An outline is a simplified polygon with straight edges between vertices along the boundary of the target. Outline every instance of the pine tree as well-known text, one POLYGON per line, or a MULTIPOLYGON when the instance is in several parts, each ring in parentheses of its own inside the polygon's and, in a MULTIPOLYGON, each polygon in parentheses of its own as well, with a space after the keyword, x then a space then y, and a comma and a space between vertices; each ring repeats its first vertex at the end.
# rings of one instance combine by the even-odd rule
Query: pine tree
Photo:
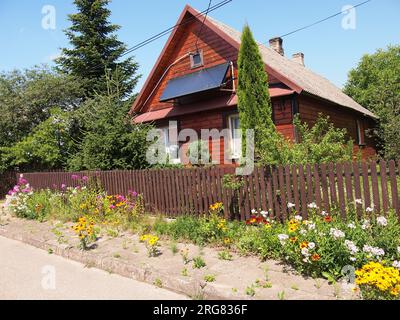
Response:
POLYGON ((238 60, 238 105, 241 128, 243 132, 243 151, 246 147, 246 142, 245 137, 247 129, 254 129, 255 137, 255 147, 256 157, 260 158, 262 153, 268 152, 268 147, 265 142, 276 138, 276 129, 272 119, 272 110, 268 87, 268 77, 258 46, 248 25, 246 25, 243 30, 238 60))
POLYGON ((119 72, 122 79, 122 83, 123 91, 125 96, 131 93, 137 82, 139 77, 135 75, 139 66, 131 58, 120 60, 126 48, 125 44, 117 39, 115 33, 120 27, 109 22, 109 18, 111 13, 107 6, 111 0, 73 0, 79 12, 68 16, 73 25, 64 31, 71 43, 71 48, 63 48, 61 57, 57 61, 60 70, 73 76, 81 78, 84 85, 86 96, 92 97, 96 94, 102 95, 107 94, 106 79, 106 73, 112 73, 119 72))

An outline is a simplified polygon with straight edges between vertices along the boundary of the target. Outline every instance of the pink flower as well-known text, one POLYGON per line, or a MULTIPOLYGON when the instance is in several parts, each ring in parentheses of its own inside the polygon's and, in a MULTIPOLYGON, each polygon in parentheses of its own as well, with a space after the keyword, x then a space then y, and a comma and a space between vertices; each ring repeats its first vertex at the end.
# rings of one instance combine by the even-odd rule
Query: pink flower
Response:
POLYGON ((86 176, 83 176, 82 179, 82 181, 86 182, 90 179, 86 176))
POLYGON ((110 209, 115 209, 117 207, 114 205, 110 205, 110 209))
POLYGON ((28 182, 25 178, 21 177, 20 176, 18 184, 20 185, 24 185, 28 183, 28 182))
POLYGON ((130 196, 136 197, 138 194, 136 191, 129 190, 128 192, 130 196))
POLYGON ((71 176, 72 180, 78 180, 81 178, 79 176, 74 174, 74 175, 71 176))
POLYGON ((62 183, 61 188, 63 191, 66 187, 66 185, 64 184, 63 185, 62 183))

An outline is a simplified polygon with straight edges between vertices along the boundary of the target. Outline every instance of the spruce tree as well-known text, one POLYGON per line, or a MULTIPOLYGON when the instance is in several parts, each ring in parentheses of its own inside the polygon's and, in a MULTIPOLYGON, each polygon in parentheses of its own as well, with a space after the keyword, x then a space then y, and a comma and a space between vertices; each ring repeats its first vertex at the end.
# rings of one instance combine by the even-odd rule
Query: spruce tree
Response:
POLYGON ((71 48, 63 48, 61 57, 57 61, 60 70, 64 72, 80 78, 84 85, 86 96, 92 97, 96 94, 102 95, 107 94, 106 77, 106 73, 112 73, 119 72, 122 79, 122 88, 125 96, 131 93, 137 82, 139 77, 135 75, 137 71, 138 66, 131 57, 121 61, 122 56, 127 46, 122 42, 118 40, 115 33, 120 27, 109 22, 109 18, 111 13, 107 6, 111 0, 73 0, 78 10, 77 13, 69 15, 69 19, 73 24, 65 32, 71 44, 71 48))
POLYGON ((243 133, 243 151, 245 150, 246 144, 245 136, 248 129, 254 129, 256 158, 263 158, 263 154, 273 152, 274 146, 274 142, 277 137, 276 129, 272 119, 272 110, 268 87, 268 76, 265 70, 265 65, 261 56, 258 46, 248 25, 246 25, 243 30, 238 60, 238 105, 240 122, 243 133))

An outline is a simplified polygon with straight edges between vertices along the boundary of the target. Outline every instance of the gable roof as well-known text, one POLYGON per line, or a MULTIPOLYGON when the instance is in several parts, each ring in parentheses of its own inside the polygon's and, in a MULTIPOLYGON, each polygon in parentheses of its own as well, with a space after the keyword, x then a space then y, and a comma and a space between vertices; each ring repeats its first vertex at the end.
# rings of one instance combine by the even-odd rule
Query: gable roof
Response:
MULTIPOLYGON (((377 118, 372 112, 363 107, 348 96, 340 89, 328 80, 305 67, 281 55, 274 50, 262 44, 259 44, 260 51, 268 73, 274 76, 285 84, 299 94, 303 91, 334 103, 354 110, 372 118, 377 118)), ((208 16, 205 21, 205 25, 215 32, 234 47, 239 50, 241 41, 241 32, 234 29, 221 22, 208 16)), ((131 112, 136 111, 137 106, 142 100, 145 89, 160 63, 162 58, 178 28, 177 27, 170 37, 146 82, 134 103, 131 112)), ((201 13, 187 5, 183 11, 177 24, 181 24, 187 13, 189 13, 198 19, 203 19, 201 13)))

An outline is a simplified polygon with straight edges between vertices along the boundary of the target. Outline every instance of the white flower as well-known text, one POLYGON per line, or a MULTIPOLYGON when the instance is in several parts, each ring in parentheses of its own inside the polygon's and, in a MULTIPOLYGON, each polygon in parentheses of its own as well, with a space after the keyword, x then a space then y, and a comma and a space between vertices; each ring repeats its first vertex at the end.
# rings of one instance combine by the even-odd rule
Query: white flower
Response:
POLYGON ((260 214, 265 218, 269 217, 268 216, 268 212, 264 211, 260 211, 262 212, 260 214))
POLYGON ((364 230, 368 229, 370 226, 370 221, 368 220, 364 220, 363 224, 362 224, 361 228, 364 230))
POLYGON ((315 243, 314 242, 310 242, 308 246, 308 248, 312 250, 313 249, 315 248, 315 243))
POLYGON ((366 210, 367 213, 372 213, 374 210, 374 205, 371 205, 371 207, 367 207, 366 210))
POLYGON ((303 248, 301 251, 302 255, 306 257, 310 256, 309 255, 309 251, 308 248, 303 248))
POLYGON ((252 214, 256 214, 257 212, 257 210, 253 209, 251 211, 252 214))
POLYGON ((309 263, 310 261, 308 257, 306 259, 305 257, 302 261, 306 263, 309 263))
POLYGON ((345 237, 345 233, 342 231, 338 229, 332 228, 330 230, 330 235, 333 236, 334 239, 344 238, 345 237))
POLYGON ((318 207, 315 202, 311 202, 313 203, 308 204, 308 208, 313 209, 317 209, 318 207))
POLYGON ((329 215, 326 211, 322 211, 321 214, 322 216, 326 216, 329 215))
POLYGON ((387 226, 388 223, 386 218, 384 216, 381 216, 377 217, 377 224, 380 226, 387 226))
POLYGON ((400 261, 397 261, 397 260, 393 262, 392 266, 395 268, 400 269, 400 261))
POLYGON ((291 209, 295 207, 295 204, 290 202, 289 202, 287 206, 290 210, 291 209))
POLYGON ((365 253, 369 253, 376 257, 377 258, 381 257, 385 255, 385 251, 382 249, 377 247, 373 247, 368 245, 364 245, 363 250, 365 253))
POLYGON ((283 244, 288 240, 289 236, 285 234, 280 234, 279 233, 278 238, 281 243, 282 244, 283 244))
POLYGON ((350 259, 353 263, 354 262, 357 260, 355 257, 350 257, 350 259))
POLYGON ((304 219, 299 215, 297 215, 293 218, 297 221, 301 221, 304 219))
POLYGON ((302 235, 304 235, 308 232, 307 231, 303 229, 298 232, 302 235))
POLYGON ((356 227, 354 223, 350 223, 346 226, 348 226, 348 228, 353 229, 357 228, 356 227))
POLYGON ((400 255, 400 246, 397 247, 397 251, 400 255))
POLYGON ((362 205, 363 204, 362 199, 355 199, 355 203, 359 205, 362 205))
POLYGON ((359 252, 359 251, 358 247, 354 244, 355 243, 349 240, 345 240, 345 244, 348 249, 352 255, 353 255, 359 252))
POLYGON ((315 230, 316 226, 316 224, 314 223, 310 223, 308 226, 308 228, 311 232, 311 230, 315 230))

